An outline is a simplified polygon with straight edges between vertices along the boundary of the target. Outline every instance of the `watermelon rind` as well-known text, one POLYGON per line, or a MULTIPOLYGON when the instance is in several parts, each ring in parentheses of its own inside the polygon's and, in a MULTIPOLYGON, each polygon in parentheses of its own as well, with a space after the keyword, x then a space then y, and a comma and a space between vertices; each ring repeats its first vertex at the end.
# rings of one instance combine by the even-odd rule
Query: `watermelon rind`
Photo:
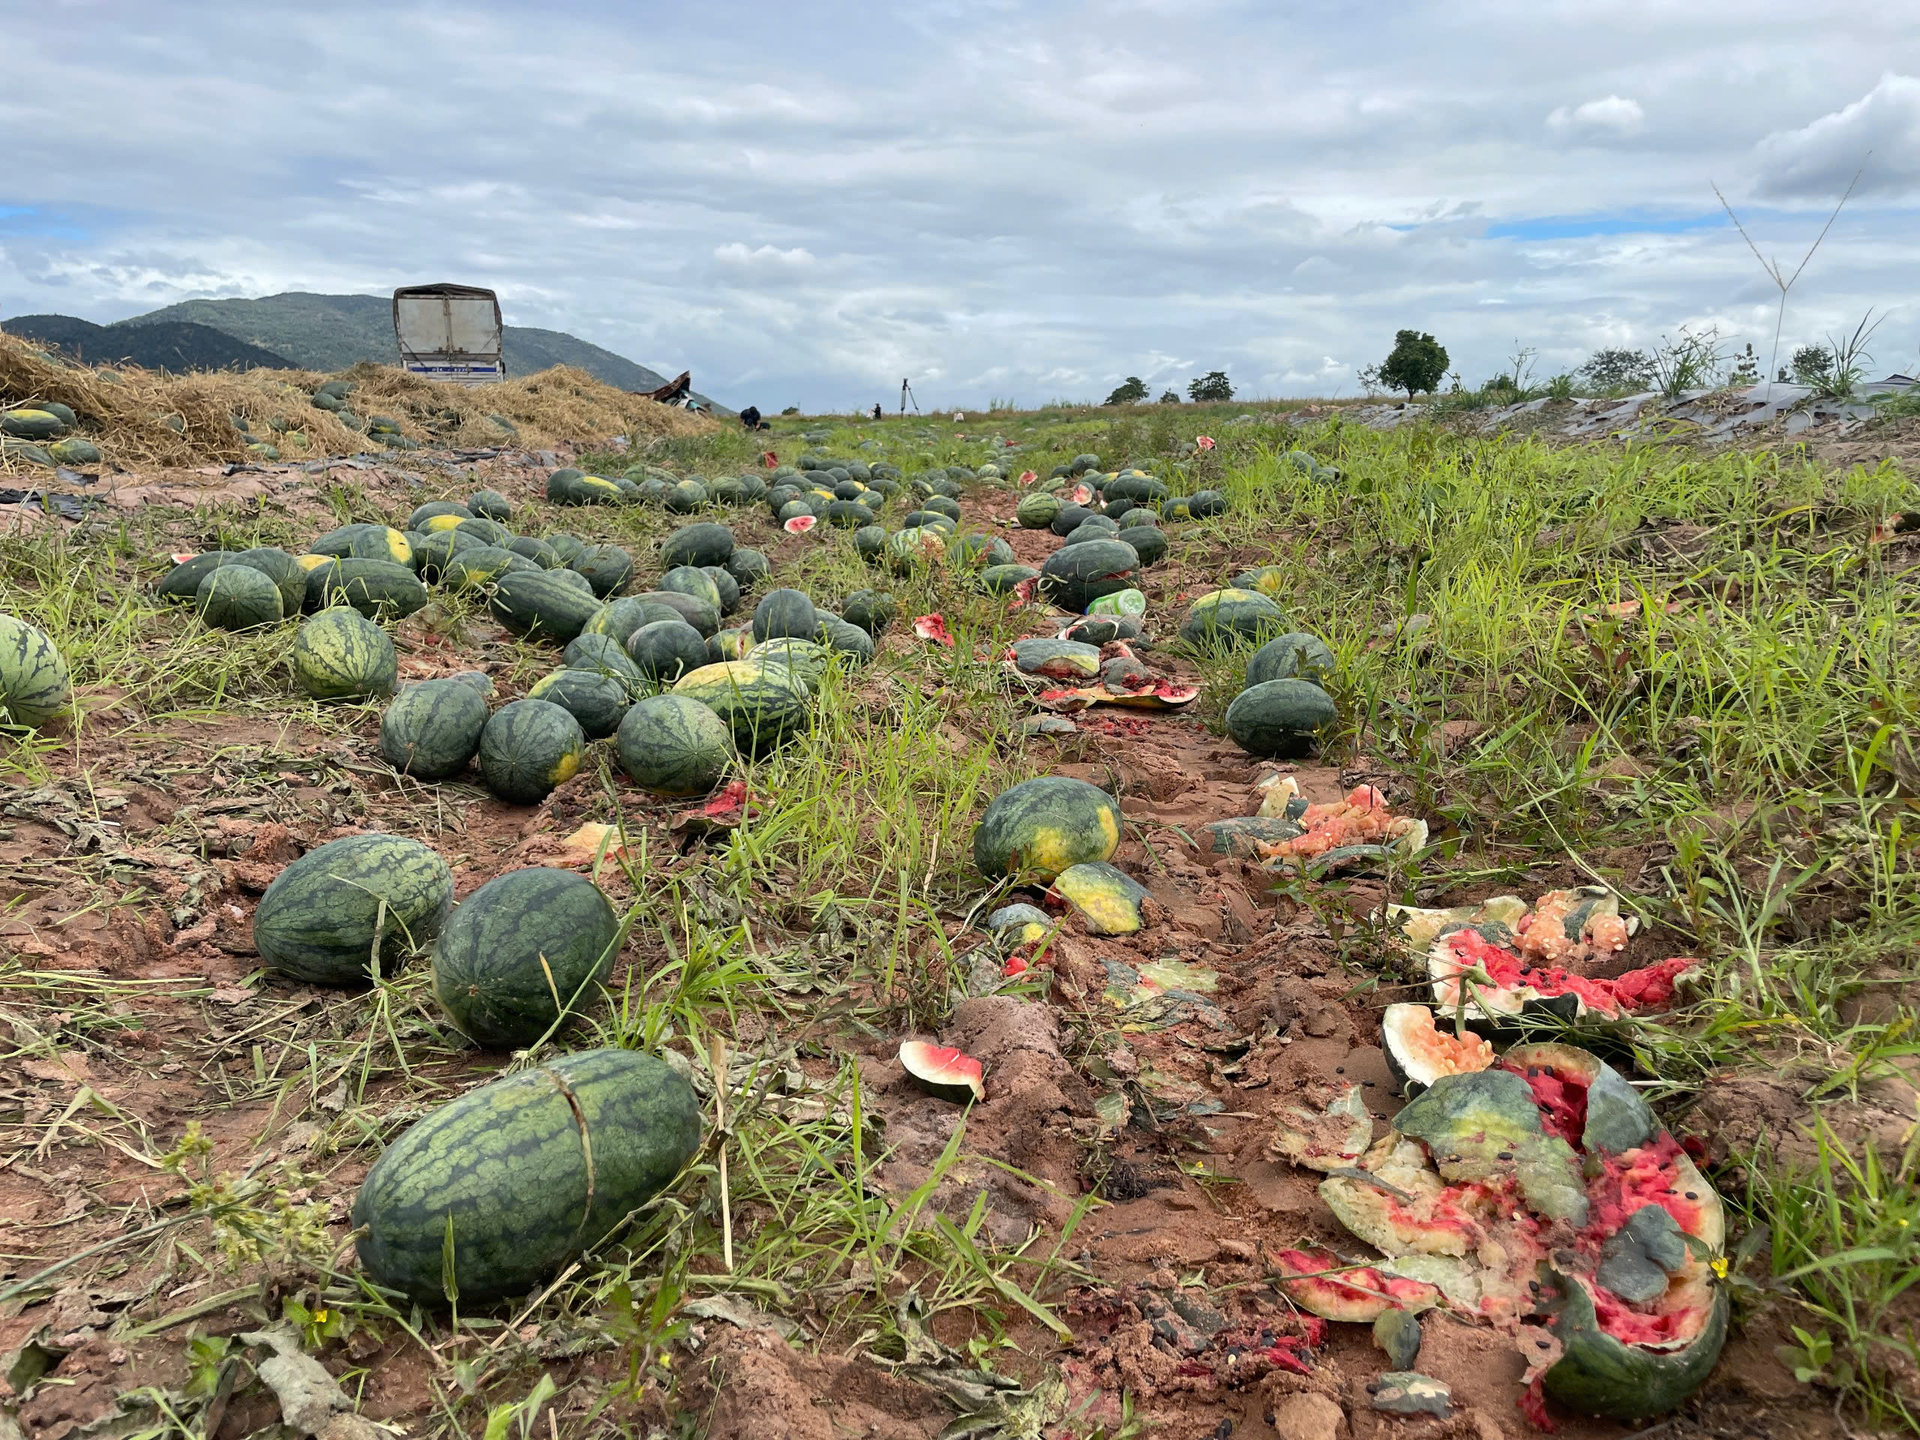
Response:
POLYGON ((577 871, 537 867, 508 872, 491 880, 458 906, 435 942, 431 964, 435 997, 456 1027, 482 1047, 507 1049, 532 1045, 560 1023, 562 1017, 592 1002, 598 985, 609 975, 622 933, 621 922, 599 887, 577 871))
POLYGON ((437 853, 420 841, 383 834, 365 834, 332 841, 295 860, 270 884, 254 913, 254 946, 269 969, 312 984, 349 985, 367 978, 376 961, 382 972, 410 949, 423 946, 437 934, 452 904, 453 884, 450 869, 437 853))
POLYGON ((361 1184, 351 1215, 360 1265, 370 1281, 424 1305, 477 1305, 526 1294, 605 1239, 626 1217, 666 1187, 699 1149, 702 1131, 700 1108, 688 1080, 659 1059, 632 1051, 605 1049, 574 1053, 485 1085, 428 1115, 390 1144, 361 1184))

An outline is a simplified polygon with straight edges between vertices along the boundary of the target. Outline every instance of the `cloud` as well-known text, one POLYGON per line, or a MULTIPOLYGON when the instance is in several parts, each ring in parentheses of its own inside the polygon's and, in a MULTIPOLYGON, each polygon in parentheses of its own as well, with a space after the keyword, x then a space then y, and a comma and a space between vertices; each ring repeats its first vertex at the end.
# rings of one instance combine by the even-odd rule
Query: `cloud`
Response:
POLYGON ((1635 135, 1644 128, 1645 114, 1642 106, 1635 100, 1615 94, 1570 108, 1562 105, 1549 113, 1546 124, 1556 134, 1586 138, 1613 136, 1623 137, 1635 135))
POLYGON ((815 261, 813 254, 803 247, 783 249, 767 244, 751 249, 741 242, 730 242, 716 247, 713 252, 715 258, 724 264, 752 269, 794 269, 809 266, 815 261))
POLYGON ((1856 171, 1861 172, 1856 194, 1904 192, 1920 189, 1920 77, 1888 73, 1863 97, 1800 128, 1775 132, 1761 141, 1756 151, 1760 164, 1759 193, 1778 198, 1836 198, 1844 192, 1856 171))

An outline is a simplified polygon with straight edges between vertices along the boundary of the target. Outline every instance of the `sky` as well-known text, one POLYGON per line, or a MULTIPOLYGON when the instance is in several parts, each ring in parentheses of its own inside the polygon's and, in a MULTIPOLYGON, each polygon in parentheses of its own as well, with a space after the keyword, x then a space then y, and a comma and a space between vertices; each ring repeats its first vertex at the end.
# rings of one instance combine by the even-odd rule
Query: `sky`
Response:
POLYGON ((913 5, 701 3, 260 4, 258 0, 51 0, 14 17, 34 34, 0 83, 0 136, 15 162, 0 167, 0 315, 59 311, 106 323, 192 297, 359 292, 445 279, 495 287, 509 323, 565 330, 696 385, 729 405, 815 411, 898 404, 903 376, 924 408, 1098 400, 1129 374, 1159 392, 1217 368, 1247 397, 1355 394, 1355 370, 1384 357, 1400 327, 1435 333, 1469 385, 1529 348, 1537 377, 1575 368, 1598 347, 1654 347, 1688 326, 1769 357, 1780 293, 1714 195, 1717 184, 1760 250, 1791 275, 1857 171, 1854 193, 1788 297, 1782 351, 1851 330, 1872 308, 1874 370, 1920 371, 1920 3, 1849 7, 1825 23, 1804 0, 1462 0, 1382 6, 1273 0, 921 0, 913 5))

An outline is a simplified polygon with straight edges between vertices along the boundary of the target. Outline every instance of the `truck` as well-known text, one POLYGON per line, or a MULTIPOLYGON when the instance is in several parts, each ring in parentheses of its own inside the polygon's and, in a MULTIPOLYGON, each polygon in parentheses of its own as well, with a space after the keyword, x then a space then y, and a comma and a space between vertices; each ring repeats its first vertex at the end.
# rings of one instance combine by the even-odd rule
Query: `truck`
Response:
POLYGON ((488 384, 505 379, 502 315, 494 290, 451 283, 439 283, 398 288, 392 294, 392 312, 401 365, 409 374, 461 384, 488 384))

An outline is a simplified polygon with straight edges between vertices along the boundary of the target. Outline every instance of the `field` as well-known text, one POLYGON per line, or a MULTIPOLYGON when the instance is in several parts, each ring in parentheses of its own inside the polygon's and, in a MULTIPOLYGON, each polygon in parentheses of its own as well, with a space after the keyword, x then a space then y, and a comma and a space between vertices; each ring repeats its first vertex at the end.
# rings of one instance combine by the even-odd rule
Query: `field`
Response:
MULTIPOLYGON (((1224 515, 1168 522, 1169 555, 1140 574, 1151 663, 1201 690, 1185 710, 1088 709, 1055 734, 1031 728, 1034 688, 1001 662, 1011 641, 1065 624, 945 562, 877 572, 836 528, 787 535, 761 504, 677 516, 652 505, 557 507, 525 450, 466 460, 430 447, 372 467, 277 471, 0 537, 0 609, 43 629, 74 671, 76 717, 0 737, 6 1080, 0 1087, 0 1435, 237 1437, 281 1421, 264 1331, 321 1362, 354 1407, 301 1428, 346 1436, 1098 1436, 1525 1436, 1520 1357, 1510 1334, 1430 1314, 1418 1368, 1452 1386, 1450 1418, 1395 1420, 1369 1409, 1367 1383, 1389 1367, 1364 1325, 1304 1323, 1274 1283, 1279 1250, 1351 1246, 1302 1171, 1268 1151, 1283 1113, 1356 1081, 1376 1122, 1400 1107, 1379 1039, 1384 1006, 1429 997, 1423 965, 1391 936, 1382 910, 1607 885, 1638 930, 1597 976, 1684 955, 1701 962, 1669 1007, 1572 1032, 1627 1075, 1724 1196, 1733 1338, 1701 1391, 1649 1429, 1555 1410, 1564 1433, 1793 1436, 1920 1428, 1915 803, 1920 793, 1920 486, 1896 463, 1841 465, 1799 449, 1720 451, 1459 435, 1436 423, 1378 435, 1331 414, 1219 405, 855 422, 784 418, 769 437, 685 424, 560 450, 590 474, 647 464, 714 477, 808 454, 1037 473, 1087 453, 1226 498, 1224 515), (381 703, 317 705, 289 677, 296 624, 228 633, 154 594, 175 553, 307 542, 487 485, 507 495, 517 531, 620 544, 652 586, 658 542, 690 518, 721 520, 824 608, 867 586, 892 590, 899 612, 870 667, 828 670, 804 735, 737 770, 750 798, 736 828, 708 832, 626 780, 605 742, 539 806, 503 804, 471 775, 422 784, 380 758, 381 703), (596 1252, 510 1304, 413 1305, 356 1265, 348 1211, 372 1161, 416 1120, 495 1075, 599 1044, 674 1053, 702 1099, 708 1139, 690 1166, 596 1252), (275 875, 322 840, 372 830, 424 840, 450 864, 459 897, 517 866, 574 866, 593 874, 629 928, 602 1004, 528 1052, 477 1051, 446 1021, 419 960, 358 989, 308 987, 262 970, 251 915, 275 875), (1102 937, 1071 918, 1014 974, 980 925, 1006 899, 974 868, 974 826, 994 795, 1043 773, 1083 778, 1119 796, 1125 827, 1115 862, 1150 892, 1143 931, 1102 937), (1338 718, 1300 761, 1256 760, 1223 733, 1252 647, 1192 647, 1177 636, 1190 602, 1259 566, 1292 627, 1325 639, 1338 718), (1275 771, 1320 803, 1369 785, 1428 827, 1425 845, 1353 874, 1279 870, 1202 848, 1203 825, 1252 812, 1275 771), (985 1062, 986 1098, 968 1110, 915 1088, 895 1056, 905 1037, 935 1038, 985 1062), (911 620, 937 613, 954 644, 921 639, 911 620)), ((478 596, 436 589, 428 607, 389 625, 404 682, 482 668, 508 700, 557 666, 557 646, 504 630, 478 596)), ((1062 540, 1015 524, 1017 478, 968 483, 962 520, 1037 566, 1062 540)))

